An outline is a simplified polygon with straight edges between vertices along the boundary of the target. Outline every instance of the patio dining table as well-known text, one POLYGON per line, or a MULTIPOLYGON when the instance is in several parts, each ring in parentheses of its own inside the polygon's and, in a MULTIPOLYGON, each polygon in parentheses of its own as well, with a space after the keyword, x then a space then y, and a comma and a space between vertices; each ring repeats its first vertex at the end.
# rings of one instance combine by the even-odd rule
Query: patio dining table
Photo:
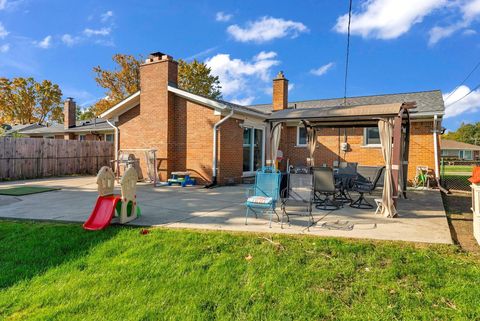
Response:
POLYGON ((335 199, 342 202, 347 203, 352 201, 352 199, 348 192, 353 187, 354 183, 358 178, 358 174, 356 173, 341 173, 335 170, 334 175, 335 183, 338 188, 339 192, 338 193, 335 197, 335 199))

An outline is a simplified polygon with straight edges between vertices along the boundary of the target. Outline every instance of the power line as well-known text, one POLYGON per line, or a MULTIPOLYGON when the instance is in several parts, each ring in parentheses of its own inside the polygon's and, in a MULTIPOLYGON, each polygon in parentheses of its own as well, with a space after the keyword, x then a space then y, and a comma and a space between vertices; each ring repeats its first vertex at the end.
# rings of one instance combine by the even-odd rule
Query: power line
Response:
POLYGON ((466 94, 459 99, 455 101, 454 102, 447 105, 444 107, 448 107, 453 105, 462 100, 471 94, 471 93, 480 88, 480 84, 476 86, 472 89, 466 94))
POLYGON ((479 61, 472 70, 460 84, 445 98, 445 102, 457 91, 459 87, 463 85, 469 78, 480 65, 480 61, 479 61))
POLYGON ((347 83, 348 75, 349 59, 350 39, 350 28, 351 24, 352 8, 352 0, 350 0, 349 3, 349 17, 348 21, 347 40, 346 59, 345 75, 344 86, 344 104, 346 107, 347 91, 347 83))

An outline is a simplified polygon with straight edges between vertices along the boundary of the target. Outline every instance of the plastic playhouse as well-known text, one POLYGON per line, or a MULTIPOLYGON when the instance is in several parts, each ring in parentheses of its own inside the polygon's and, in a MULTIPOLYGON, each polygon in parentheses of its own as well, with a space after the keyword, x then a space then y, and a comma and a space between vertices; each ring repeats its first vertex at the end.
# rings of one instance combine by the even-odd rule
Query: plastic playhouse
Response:
POLYGON ((97 175, 98 197, 94 208, 90 216, 83 226, 87 230, 100 230, 109 226, 116 212, 120 223, 124 224, 129 222, 140 216, 140 209, 137 204, 136 197, 136 185, 138 177, 135 169, 131 167, 126 170, 120 181, 121 189, 121 195, 114 195, 115 175, 110 167, 105 166, 100 169, 97 175))

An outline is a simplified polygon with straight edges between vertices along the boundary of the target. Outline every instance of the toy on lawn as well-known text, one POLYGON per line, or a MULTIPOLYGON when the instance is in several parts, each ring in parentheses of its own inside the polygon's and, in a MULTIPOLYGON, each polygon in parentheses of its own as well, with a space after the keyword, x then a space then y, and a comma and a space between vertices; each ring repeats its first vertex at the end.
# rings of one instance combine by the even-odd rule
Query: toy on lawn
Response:
POLYGON ((117 212, 121 224, 129 223, 140 215, 140 209, 137 204, 136 199, 136 184, 138 176, 136 170, 132 167, 128 168, 125 172, 120 181, 121 189, 121 195, 114 195, 115 175, 110 167, 104 166, 99 170, 97 177, 98 192, 99 194, 94 208, 88 220, 84 223, 83 227, 88 230, 99 230, 107 227, 117 212))

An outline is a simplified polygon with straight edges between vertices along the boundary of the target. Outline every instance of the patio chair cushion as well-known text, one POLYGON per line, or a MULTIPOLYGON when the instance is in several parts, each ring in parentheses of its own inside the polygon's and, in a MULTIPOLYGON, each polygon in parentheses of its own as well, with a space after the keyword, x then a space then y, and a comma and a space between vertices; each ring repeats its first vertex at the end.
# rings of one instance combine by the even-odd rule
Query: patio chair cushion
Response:
POLYGON ((273 199, 272 197, 258 196, 252 196, 247 199, 248 204, 249 203, 260 204, 268 204, 272 203, 273 199))

